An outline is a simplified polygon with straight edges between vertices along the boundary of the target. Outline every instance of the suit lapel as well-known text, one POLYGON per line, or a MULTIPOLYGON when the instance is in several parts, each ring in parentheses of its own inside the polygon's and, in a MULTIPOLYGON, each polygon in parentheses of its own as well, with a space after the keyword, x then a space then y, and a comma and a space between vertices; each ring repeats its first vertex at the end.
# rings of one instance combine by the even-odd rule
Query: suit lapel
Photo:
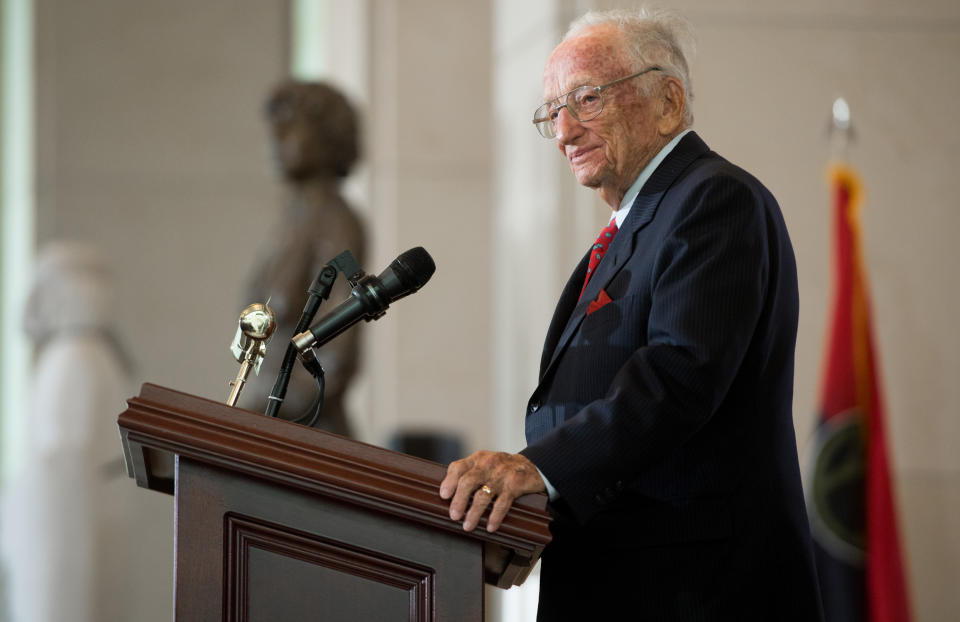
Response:
POLYGON ((681 173, 698 157, 710 150, 695 132, 690 132, 677 145, 646 182, 631 207, 630 211, 579 300, 566 318, 566 323, 559 337, 551 349, 551 341, 563 318, 561 311, 569 308, 571 285, 578 291, 585 277, 586 257, 573 275, 579 275, 579 286, 571 280, 565 287, 550 327, 541 365, 541 381, 553 366, 586 316, 587 307, 613 279, 633 253, 636 247, 638 233, 652 220, 665 193, 681 173))
POLYGON ((556 306, 546 337, 540 365, 541 378, 552 357, 561 334, 578 303, 577 299, 585 278, 591 251, 588 250, 576 268, 563 289, 559 300, 556 306))

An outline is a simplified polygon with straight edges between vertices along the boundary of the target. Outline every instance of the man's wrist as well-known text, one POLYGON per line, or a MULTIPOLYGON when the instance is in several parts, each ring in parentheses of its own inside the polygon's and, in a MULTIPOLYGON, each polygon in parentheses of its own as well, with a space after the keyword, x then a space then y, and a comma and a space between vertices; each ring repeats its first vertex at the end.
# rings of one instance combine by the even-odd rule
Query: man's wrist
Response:
POLYGON ((547 478, 539 468, 534 465, 544 484, 549 498, 551 501, 555 501, 559 496, 558 492, 552 485, 547 478))

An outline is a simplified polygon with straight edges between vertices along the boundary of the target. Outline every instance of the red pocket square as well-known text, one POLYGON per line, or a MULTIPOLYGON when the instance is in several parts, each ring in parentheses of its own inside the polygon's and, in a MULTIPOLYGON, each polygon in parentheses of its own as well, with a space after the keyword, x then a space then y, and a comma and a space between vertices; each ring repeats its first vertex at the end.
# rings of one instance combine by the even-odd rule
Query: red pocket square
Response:
POLYGON ((596 300, 590 302, 586 314, 588 316, 594 312, 598 310, 607 304, 611 302, 611 298, 608 295, 605 290, 601 290, 596 300))

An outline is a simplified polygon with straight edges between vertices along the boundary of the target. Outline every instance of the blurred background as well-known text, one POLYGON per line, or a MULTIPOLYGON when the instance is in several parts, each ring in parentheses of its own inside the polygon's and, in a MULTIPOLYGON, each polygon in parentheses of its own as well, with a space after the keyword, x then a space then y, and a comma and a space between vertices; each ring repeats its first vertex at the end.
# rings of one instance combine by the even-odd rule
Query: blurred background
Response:
MULTIPOLYGON (((382 320, 362 327, 360 368, 346 398, 351 428, 360 440, 387 446, 399 433, 427 432, 459 439, 465 452, 484 447, 514 452, 523 446, 523 407, 536 378, 542 342, 557 294, 609 213, 588 190, 577 187, 553 143, 540 138, 529 120, 540 99, 542 66, 571 19, 588 9, 634 6, 610 0, 276 0, 169 0, 130 3, 122 0, 3 0, 2 26, 2 334, 2 465, 6 489, 30 463, 30 382, 36 354, 22 322, 36 253, 52 241, 69 239, 95 246, 109 267, 115 294, 110 321, 130 360, 126 396, 148 381, 223 401, 238 367, 227 349, 244 301, 245 284, 259 248, 284 213, 285 190, 271 159, 264 104, 272 88, 284 78, 322 79, 342 90, 360 112, 362 161, 341 189, 367 226, 366 271, 377 273, 403 250, 423 245, 436 260, 437 272, 422 292, 393 306, 382 320)), ((958 310, 956 237, 960 231, 960 131, 953 114, 960 99, 960 3, 947 0, 809 0, 677 0, 659 4, 684 11, 696 29, 699 53, 693 64, 695 128, 712 148, 762 179, 782 205, 797 255, 801 300, 795 391, 795 422, 801 454, 809 447, 817 406, 830 285, 830 204, 825 167, 833 154, 828 133, 833 99, 843 95, 851 106, 854 137, 846 156, 864 179, 863 231, 881 379, 886 392, 888 441, 915 620, 952 620, 960 606, 960 415, 960 338, 954 324, 958 310)), ((128 561, 140 587, 126 596, 139 601, 143 621, 171 619, 173 500, 123 481, 132 503, 145 507, 156 548, 128 561)), ((490 593, 490 619, 530 620, 537 585, 490 593)), ((126 406, 119 399, 105 416, 112 420, 126 406)))

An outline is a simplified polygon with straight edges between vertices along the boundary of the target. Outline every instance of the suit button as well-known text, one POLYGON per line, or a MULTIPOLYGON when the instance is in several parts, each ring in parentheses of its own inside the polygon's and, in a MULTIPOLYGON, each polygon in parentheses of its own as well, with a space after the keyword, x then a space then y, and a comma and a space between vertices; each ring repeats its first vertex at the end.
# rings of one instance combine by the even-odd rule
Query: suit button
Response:
POLYGON ((535 402, 531 402, 528 409, 529 413, 535 413, 538 409, 539 411, 540 406, 539 402, 533 401, 535 402))

